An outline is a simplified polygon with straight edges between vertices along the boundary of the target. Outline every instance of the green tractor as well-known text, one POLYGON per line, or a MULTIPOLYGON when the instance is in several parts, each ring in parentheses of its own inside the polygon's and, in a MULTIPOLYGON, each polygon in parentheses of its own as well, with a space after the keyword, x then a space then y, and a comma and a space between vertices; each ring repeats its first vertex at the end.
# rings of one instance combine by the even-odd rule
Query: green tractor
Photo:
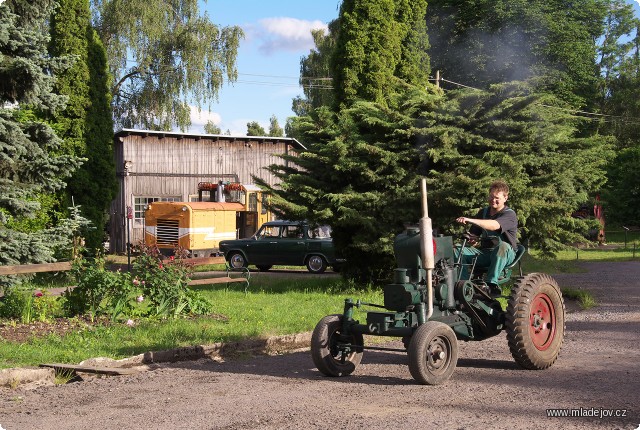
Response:
MULTIPOLYGON (((384 306, 346 299, 343 313, 324 317, 315 327, 311 341, 311 353, 315 366, 326 376, 346 376, 354 372, 362 359, 364 350, 399 350, 364 345, 364 335, 396 337, 402 338, 408 357, 410 374, 421 384, 436 385, 446 382, 455 370, 458 357, 458 340, 469 341, 485 340, 506 330, 509 347, 514 360, 525 369, 547 369, 557 360, 563 341, 565 326, 565 310, 563 298, 557 282, 550 276, 540 273, 522 275, 520 260, 526 249, 520 244, 514 262, 504 270, 499 284, 508 283, 516 266, 520 267, 520 276, 516 276, 505 312, 497 298, 487 290, 482 274, 475 271, 470 280, 460 280, 461 262, 455 258, 453 237, 447 236, 432 237, 431 221, 428 217, 425 180, 422 180, 423 214, 419 227, 409 228, 395 238, 394 251, 398 267, 395 271, 393 283, 384 286, 384 306), (364 306, 377 308, 366 313, 366 322, 361 323, 354 319, 354 309, 364 306)), ((467 240, 463 239, 461 247, 466 246, 467 240)))

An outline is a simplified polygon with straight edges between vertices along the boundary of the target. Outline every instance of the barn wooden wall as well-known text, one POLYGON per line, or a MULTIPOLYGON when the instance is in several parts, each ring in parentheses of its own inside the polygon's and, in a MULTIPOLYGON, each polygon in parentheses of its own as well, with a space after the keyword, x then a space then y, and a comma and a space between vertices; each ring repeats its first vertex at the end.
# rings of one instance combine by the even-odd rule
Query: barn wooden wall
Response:
MULTIPOLYGON (((164 197, 179 196, 186 202, 190 194, 196 194, 198 182, 237 181, 247 184, 253 183, 252 175, 259 177, 274 186, 277 179, 263 167, 273 164, 284 164, 279 154, 290 153, 302 147, 296 140, 285 138, 262 138, 219 136, 207 136, 134 132, 126 134, 116 134, 114 153, 116 158, 117 173, 120 180, 120 193, 112 204, 110 216, 110 251, 115 252, 126 252, 127 234, 126 206, 133 207, 135 197, 160 196, 164 197)), ((129 223, 130 242, 135 244, 143 238, 143 223, 131 221, 129 223)))

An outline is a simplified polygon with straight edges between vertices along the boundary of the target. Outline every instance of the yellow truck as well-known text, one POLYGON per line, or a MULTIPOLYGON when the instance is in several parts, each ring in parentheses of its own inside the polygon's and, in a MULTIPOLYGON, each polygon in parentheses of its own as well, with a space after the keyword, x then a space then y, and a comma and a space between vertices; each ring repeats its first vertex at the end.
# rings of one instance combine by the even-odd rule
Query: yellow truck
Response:
POLYGON ((186 251, 193 257, 209 257, 219 255, 219 242, 223 240, 238 239, 252 236, 263 223, 269 221, 271 215, 267 206, 267 195, 262 193, 259 187, 250 184, 230 183, 216 183, 201 182, 198 186, 198 202, 152 202, 145 211, 145 244, 149 246, 157 246, 163 255, 172 255, 177 248, 186 251))

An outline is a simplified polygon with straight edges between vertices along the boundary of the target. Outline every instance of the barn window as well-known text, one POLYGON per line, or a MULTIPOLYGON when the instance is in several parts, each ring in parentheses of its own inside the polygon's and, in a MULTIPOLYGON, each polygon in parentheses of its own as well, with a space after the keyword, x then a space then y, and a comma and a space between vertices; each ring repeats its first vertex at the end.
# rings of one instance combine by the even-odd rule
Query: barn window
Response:
POLYGON ((134 218, 136 221, 140 221, 145 218, 145 211, 148 205, 153 202, 160 201, 167 201, 174 202, 181 201, 181 198, 178 196, 172 196, 168 197, 135 197, 134 210, 134 218))

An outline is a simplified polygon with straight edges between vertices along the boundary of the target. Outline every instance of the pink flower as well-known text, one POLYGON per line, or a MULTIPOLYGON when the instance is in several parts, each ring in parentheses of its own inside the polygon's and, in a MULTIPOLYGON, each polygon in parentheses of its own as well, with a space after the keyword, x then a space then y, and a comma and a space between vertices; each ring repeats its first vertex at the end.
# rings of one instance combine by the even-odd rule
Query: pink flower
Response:
POLYGON ((143 302, 144 298, 141 294, 140 297, 139 295, 136 299, 138 303, 139 303, 143 302))
POLYGON ((136 324, 135 323, 132 319, 128 319, 126 323, 127 326, 132 327, 136 324))
POLYGON ((174 256, 170 256, 170 260, 173 261, 174 261, 174 256))
POLYGON ((163 265, 160 263, 158 267, 160 267, 158 268, 162 270, 163 269, 163 265))
POLYGON ((135 278, 133 281, 133 285, 136 286, 138 286, 140 284, 140 280, 139 282, 138 278, 135 278))
POLYGON ((43 295, 43 293, 39 291, 38 291, 34 293, 34 296, 37 297, 42 297, 43 295))

